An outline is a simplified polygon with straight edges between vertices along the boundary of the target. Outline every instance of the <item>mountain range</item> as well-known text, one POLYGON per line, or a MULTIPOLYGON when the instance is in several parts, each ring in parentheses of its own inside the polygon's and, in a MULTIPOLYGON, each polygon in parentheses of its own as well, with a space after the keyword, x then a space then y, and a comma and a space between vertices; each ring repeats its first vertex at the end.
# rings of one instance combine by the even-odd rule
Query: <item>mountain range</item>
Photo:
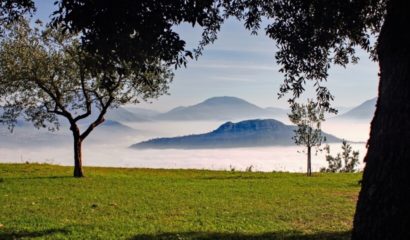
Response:
MULTIPOLYGON (((171 148, 176 149, 193 149, 226 148, 249 147, 274 146, 287 146, 294 145, 292 138, 294 135, 295 126, 286 125, 279 121, 272 119, 256 119, 252 120, 248 120, 235 123, 231 122, 226 122, 213 131, 208 133, 167 138, 157 138, 135 144, 131 146, 132 148, 143 149, 167 149, 171 148)), ((334 136, 326 133, 323 133, 327 140, 327 142, 340 142, 341 140, 334 136)))
MULTIPOLYGON (((270 118, 282 120, 287 120, 287 115, 290 110, 276 107, 271 107, 263 108, 237 97, 222 96, 209 98, 197 104, 186 106, 179 106, 174 108, 167 112, 162 113, 146 109, 133 107, 121 108, 114 110, 122 114, 115 116, 116 112, 111 113, 109 118, 121 122, 125 120, 136 121, 236 121, 260 118, 270 118), (133 114, 138 117, 131 117, 130 114, 133 114), (125 110, 129 114, 124 114, 125 110)), ((370 121, 374 113, 375 109, 376 97, 364 102, 356 107, 352 108, 340 107, 336 107, 339 111, 339 115, 332 118, 343 120, 357 120, 370 121)))
MULTIPOLYGON (((287 120, 287 116, 288 110, 275 107, 262 108, 256 105, 239 98, 226 96, 224 97, 213 97, 197 104, 185 107, 181 106, 164 113, 146 109, 134 107, 120 107, 108 110, 105 118, 112 123, 118 123, 114 126, 118 129, 121 124, 123 130, 126 126, 122 123, 137 122, 160 121, 236 121, 260 118, 274 118, 282 121, 287 120)), ((329 120, 357 120, 370 122, 375 112, 376 98, 373 98, 364 102, 361 104, 338 116, 332 118, 329 120)), ((98 110, 94 106, 92 113, 88 118, 80 121, 80 124, 85 126, 97 118, 98 110)), ((25 121, 21 117, 17 122, 17 127, 33 126, 25 121)), ((62 128, 66 127, 68 123, 63 117, 61 120, 62 128)), ((105 128, 109 127, 110 123, 108 121, 105 128)), ((3 112, 0 106, 0 114, 3 112)))
POLYGON ((229 97, 225 96, 223 97, 216 97, 210 98, 200 103, 191 106, 175 108, 165 113, 155 116, 154 119, 158 120, 183 121, 206 120, 240 120, 254 118, 280 118, 287 115, 287 111, 284 109, 271 107, 269 108, 262 108, 237 97, 229 97))

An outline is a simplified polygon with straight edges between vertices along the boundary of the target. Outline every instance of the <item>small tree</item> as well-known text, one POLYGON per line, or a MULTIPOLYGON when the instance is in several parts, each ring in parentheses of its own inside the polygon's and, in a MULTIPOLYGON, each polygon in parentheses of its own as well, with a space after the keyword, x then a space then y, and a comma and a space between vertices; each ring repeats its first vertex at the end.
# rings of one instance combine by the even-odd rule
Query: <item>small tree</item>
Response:
POLYGON ((338 153, 335 158, 331 155, 330 154, 330 148, 328 144, 325 148, 327 153, 326 156, 326 160, 328 163, 328 168, 322 168, 321 171, 324 172, 355 172, 356 168, 359 163, 359 151, 353 151, 351 145, 346 142, 348 141, 343 140, 342 145, 342 153, 338 153))
POLYGON ((327 153, 325 157, 326 157, 326 161, 328 162, 328 168, 323 168, 322 167, 321 172, 331 172, 336 173, 334 172, 339 172, 342 167, 342 161, 340 153, 337 154, 335 158, 331 155, 330 154, 330 147, 328 144, 325 148, 326 153, 327 153))
POLYGON ((0 41, 0 101, 3 105, 3 113, 0 118, 5 123, 12 129, 18 116, 23 116, 25 120, 33 122, 35 127, 40 128, 46 127, 51 131, 59 129, 61 117, 67 119, 74 138, 74 177, 83 177, 82 164, 82 143, 89 134, 99 125, 104 122, 104 116, 109 109, 128 103, 137 103, 142 100, 153 99, 167 92, 169 82, 173 76, 168 67, 159 60, 151 62, 147 61, 138 66, 127 62, 110 60, 104 61, 96 55, 91 55, 83 50, 77 37, 64 34, 58 29, 44 28, 46 30, 32 29, 25 19, 6 26, 6 33, 0 41), (98 111, 97 116, 82 132, 79 127, 79 121, 90 117, 92 111, 98 111))
POLYGON ((302 145, 306 146, 307 150, 307 175, 311 176, 312 172, 311 165, 311 153, 312 147, 318 147, 327 139, 322 135, 321 126, 321 122, 324 121, 324 110, 316 103, 311 100, 308 100, 307 104, 303 104, 293 103, 291 107, 291 114, 288 115, 291 122, 298 127, 294 130, 295 133, 294 140, 297 145, 302 145))
POLYGON ((344 162, 344 168, 340 171, 345 172, 354 172, 356 171, 356 167, 359 163, 359 151, 354 151, 352 150, 352 146, 349 144, 344 140, 342 144, 342 158, 344 162))

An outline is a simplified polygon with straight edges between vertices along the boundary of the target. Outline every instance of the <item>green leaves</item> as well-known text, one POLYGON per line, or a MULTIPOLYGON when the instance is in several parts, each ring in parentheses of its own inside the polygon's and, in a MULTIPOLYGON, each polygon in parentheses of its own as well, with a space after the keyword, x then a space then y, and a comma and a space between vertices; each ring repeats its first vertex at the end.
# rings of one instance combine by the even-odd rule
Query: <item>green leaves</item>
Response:
POLYGON ((329 106, 334 97, 322 83, 327 80, 329 70, 332 64, 346 66, 350 63, 355 63, 359 60, 355 53, 356 48, 361 48, 371 53, 374 60, 375 58, 374 50, 377 45, 372 43, 371 39, 377 37, 386 11, 386 0, 340 0, 336 1, 320 0, 272 0, 268 1, 252 0, 226 0, 224 5, 228 15, 232 15, 243 21, 246 28, 254 32, 260 28, 263 18, 268 24, 265 28, 265 32, 277 45, 278 51, 275 56, 277 63, 281 66, 280 70, 284 75, 284 81, 280 88, 280 97, 291 93, 290 101, 292 102, 304 92, 306 82, 311 81, 315 82, 316 100, 325 111, 336 112, 329 106))
POLYGON ((326 160, 328 163, 328 168, 323 168, 322 167, 321 172, 348 172, 346 173, 356 172, 356 168, 359 163, 359 151, 353 151, 352 149, 352 145, 348 144, 346 140, 343 140, 342 145, 342 152, 337 154, 335 157, 331 155, 330 154, 330 148, 328 144, 325 148, 325 149, 327 153, 326 156, 326 160))
POLYGON ((27 21, 23 19, 7 26, 6 34, 0 41, 0 101, 3 106, 4 112, 0 117, 1 121, 7 124, 12 128, 16 120, 20 116, 31 122, 38 128, 48 127, 51 131, 59 128, 59 117, 67 118, 71 125, 82 119, 91 116, 91 112, 97 111, 87 134, 104 120, 104 115, 108 109, 114 107, 128 103, 136 103, 155 98, 167 93, 169 83, 172 79, 173 74, 166 64, 158 59, 146 59, 141 65, 114 59, 106 59, 102 56, 85 52, 80 43, 78 36, 63 32, 58 26, 53 28, 31 27, 27 21))
POLYGON ((320 107, 320 105, 312 100, 308 99, 306 104, 293 103, 291 107, 291 114, 288 115, 291 122, 296 125, 294 140, 297 145, 304 145, 308 147, 316 146, 320 146, 322 142, 326 140, 322 134, 321 127, 321 122, 324 121, 324 109, 320 107))
POLYGON ((223 21, 219 1, 209 0, 189 0, 163 0, 159 1, 143 0, 139 1, 129 0, 123 0, 119 2, 107 1, 75 0, 58 0, 59 10, 54 13, 53 25, 61 24, 64 30, 82 34, 82 44, 89 53, 98 53, 105 60, 113 60, 124 61, 134 64, 140 65, 146 61, 159 61, 176 67, 185 66, 187 58, 200 56, 204 46, 214 41, 223 21), (202 38, 197 49, 194 50, 194 54, 186 50, 185 42, 175 31, 174 26, 184 23, 198 25, 203 28, 202 38))

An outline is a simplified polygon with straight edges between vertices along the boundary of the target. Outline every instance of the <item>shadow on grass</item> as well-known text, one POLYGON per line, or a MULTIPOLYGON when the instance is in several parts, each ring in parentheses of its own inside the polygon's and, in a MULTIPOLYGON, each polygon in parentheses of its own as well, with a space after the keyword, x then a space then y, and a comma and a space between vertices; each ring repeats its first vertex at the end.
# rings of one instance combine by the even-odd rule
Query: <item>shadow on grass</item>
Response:
POLYGON ((76 178, 75 178, 71 175, 66 175, 64 176, 39 176, 21 177, 5 177, 4 176, 3 181, 10 180, 34 180, 39 179, 37 180, 48 179, 78 179, 76 178))
POLYGON ((0 239, 3 240, 12 240, 24 238, 30 238, 51 237, 51 235, 57 234, 59 233, 63 234, 67 234, 71 231, 67 231, 69 230, 62 228, 64 229, 50 229, 38 231, 24 231, 12 232, 14 231, 9 232, 5 231, 5 232, 0 231, 0 239))
POLYGON ((147 234, 137 235, 129 239, 130 240, 195 240, 346 240, 350 239, 350 231, 340 232, 323 232, 311 234, 305 234, 298 232, 291 232, 277 232, 256 234, 234 233, 223 233, 201 232, 170 233, 152 234, 153 235, 147 234))

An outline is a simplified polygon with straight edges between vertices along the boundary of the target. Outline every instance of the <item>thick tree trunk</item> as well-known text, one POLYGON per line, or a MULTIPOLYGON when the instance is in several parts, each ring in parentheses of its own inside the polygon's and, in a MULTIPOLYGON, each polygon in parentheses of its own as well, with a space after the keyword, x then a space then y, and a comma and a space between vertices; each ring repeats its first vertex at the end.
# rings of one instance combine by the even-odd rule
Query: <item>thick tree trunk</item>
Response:
POLYGON ((378 51, 380 70, 380 77, 379 94, 376 113, 372 122, 367 154, 365 158, 366 164, 363 176, 362 187, 357 205, 352 236, 352 240, 401 240, 410 239, 410 44, 410 34, 408 29, 410 21, 410 4, 406 1, 400 1, 390 0, 388 4, 387 15, 379 39, 378 51))
POLYGON ((312 147, 308 146, 307 157, 307 176, 311 176, 312 172, 311 167, 311 148, 312 147))
POLYGON ((82 140, 80 136, 80 132, 77 126, 72 126, 71 129, 73 131, 74 143, 74 177, 79 177, 77 178, 84 177, 84 176, 82 168, 82 140))

